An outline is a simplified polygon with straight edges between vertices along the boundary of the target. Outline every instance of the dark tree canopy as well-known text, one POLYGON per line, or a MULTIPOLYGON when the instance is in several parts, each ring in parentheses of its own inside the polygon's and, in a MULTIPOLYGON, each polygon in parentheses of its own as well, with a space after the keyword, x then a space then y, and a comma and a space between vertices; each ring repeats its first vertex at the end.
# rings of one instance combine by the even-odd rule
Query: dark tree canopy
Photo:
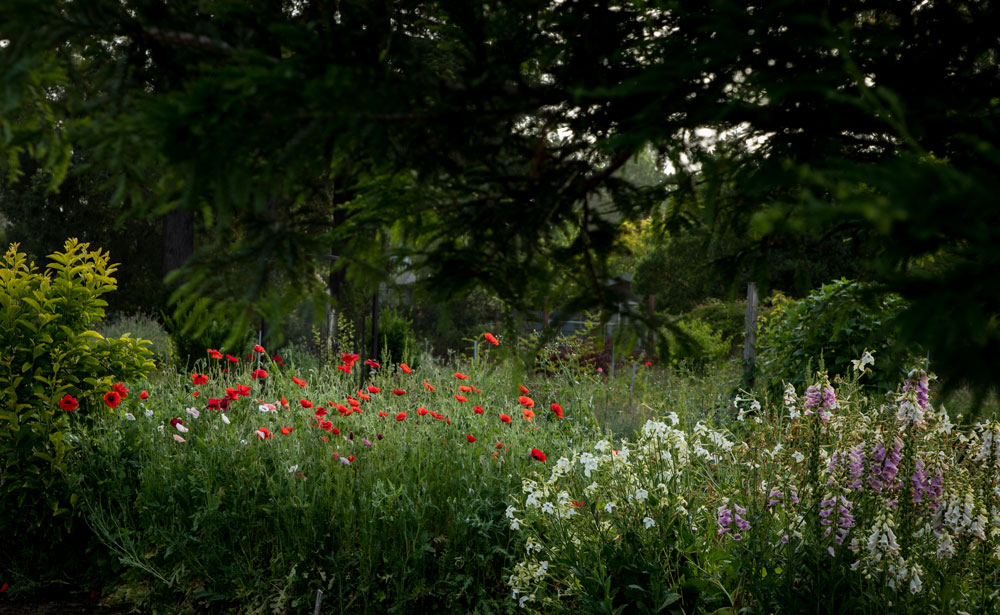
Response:
POLYGON ((386 254, 405 255, 442 295, 484 284, 510 303, 530 302, 533 289, 566 300, 566 307, 614 304, 603 283, 620 222, 656 215, 666 227, 695 217, 732 243, 731 262, 766 282, 769 248, 782 233, 821 236, 854 228, 876 234, 879 251, 870 257, 883 289, 901 291, 913 305, 900 322, 905 333, 930 347, 939 373, 980 383, 993 382, 989 367, 1000 348, 1000 290, 989 282, 997 270, 998 109, 1000 32, 995 4, 986 1, 710 2, 637 1, 373 2, 364 0, 273 2, 106 0, 64 1, 4 0, 0 13, 1 122, 5 172, 15 178, 28 157, 37 159, 61 179, 73 147, 86 147, 107 176, 114 199, 141 215, 181 208, 193 211, 215 240, 200 250, 184 279, 185 296, 225 297, 240 318, 277 314, 305 294, 319 297, 332 257, 358 281, 384 273, 386 254), (617 171, 647 146, 679 170, 660 185, 634 186, 617 171), (276 287, 266 281, 277 270, 292 282, 276 287), (703 128, 712 128, 717 138, 699 139, 703 128))

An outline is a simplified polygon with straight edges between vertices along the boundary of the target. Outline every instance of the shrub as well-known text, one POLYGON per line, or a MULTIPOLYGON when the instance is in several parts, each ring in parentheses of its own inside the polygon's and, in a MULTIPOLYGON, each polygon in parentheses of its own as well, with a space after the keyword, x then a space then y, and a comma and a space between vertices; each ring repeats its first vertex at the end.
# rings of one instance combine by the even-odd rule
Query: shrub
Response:
POLYGON ((121 339, 105 338, 91 328, 100 324, 106 303, 99 297, 117 288, 108 253, 88 250, 89 245, 70 238, 62 251, 49 256, 51 262, 42 274, 13 243, 0 264, 0 461, 0 534, 7 540, 11 537, 23 540, 45 535, 45 544, 54 544, 70 526, 79 495, 70 492, 65 477, 74 448, 71 433, 75 417, 105 410, 104 394, 112 391, 114 382, 143 376, 154 367, 149 359, 148 342, 124 335, 121 339))
POLYGON ((666 341, 668 349, 669 365, 674 368, 686 367, 698 370, 703 370, 708 367, 721 365, 729 355, 730 343, 723 335, 710 324, 702 320, 684 317, 676 322, 676 331, 670 330, 666 331, 666 341))
POLYGON ((134 314, 120 314, 104 323, 96 329, 105 337, 121 337, 126 334, 133 338, 148 340, 150 344, 149 348, 152 352, 154 360, 162 366, 168 357, 174 356, 173 345, 169 334, 160 322, 148 315, 140 313, 134 314))
POLYGON ((419 360, 419 354, 416 339, 412 326, 412 322, 396 310, 392 308, 387 308, 381 312, 378 325, 379 347, 381 356, 388 357, 395 362, 408 362, 411 367, 417 367, 419 360))
POLYGON ((871 286, 845 280, 839 280, 819 288, 800 301, 789 301, 779 296, 763 325, 758 341, 758 368, 773 388, 779 389, 782 381, 798 385, 804 383, 810 372, 822 368, 832 374, 847 374, 851 361, 867 349, 873 350, 883 366, 873 382, 882 390, 892 389, 898 379, 898 367, 905 362, 909 353, 896 347, 890 323, 905 305, 900 296, 877 294, 871 286))
MULTIPOLYGON (((174 318, 166 318, 167 329, 170 333, 170 338, 176 353, 176 362, 181 370, 198 360, 206 358, 206 349, 211 348, 226 352, 225 344, 230 334, 230 328, 228 323, 223 323, 213 320, 199 332, 192 332, 185 329, 185 323, 190 321, 191 317, 190 313, 176 314, 174 318)), ((247 331, 245 335, 234 344, 233 348, 241 349, 252 347, 256 340, 255 333, 247 331)), ((194 303, 191 312, 196 313, 204 309, 211 300, 201 299, 194 303)))
POLYGON ((715 299, 708 299, 704 303, 694 307, 683 316, 687 320, 698 320, 706 323, 721 334, 722 339, 727 341, 729 345, 728 355, 732 357, 738 356, 741 352, 744 339, 746 311, 746 301, 734 301, 726 302, 715 299))

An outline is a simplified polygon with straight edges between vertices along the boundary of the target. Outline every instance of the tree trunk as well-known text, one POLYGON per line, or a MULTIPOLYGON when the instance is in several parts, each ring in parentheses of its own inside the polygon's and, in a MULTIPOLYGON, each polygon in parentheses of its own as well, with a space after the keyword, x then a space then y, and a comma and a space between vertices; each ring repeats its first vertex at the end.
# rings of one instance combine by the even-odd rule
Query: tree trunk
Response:
POLYGON ((194 213, 188 210, 180 209, 174 209, 166 214, 163 219, 163 238, 164 242, 163 261, 163 272, 164 276, 182 267, 194 252, 194 213))

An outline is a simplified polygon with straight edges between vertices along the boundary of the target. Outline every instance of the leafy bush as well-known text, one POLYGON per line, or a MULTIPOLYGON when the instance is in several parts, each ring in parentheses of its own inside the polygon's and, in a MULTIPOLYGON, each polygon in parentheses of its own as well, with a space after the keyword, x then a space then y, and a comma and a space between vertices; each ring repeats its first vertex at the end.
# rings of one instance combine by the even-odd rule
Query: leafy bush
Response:
POLYGON ((138 313, 134 314, 122 314, 115 317, 102 324, 97 330, 105 337, 121 337, 126 334, 133 338, 148 340, 150 344, 149 348, 153 354, 153 359, 162 365, 168 358, 175 355, 170 335, 157 319, 145 314, 138 313))
POLYGON ((893 295, 876 294, 870 286, 846 280, 839 280, 819 288, 800 301, 790 301, 779 296, 763 324, 758 340, 758 368, 774 388, 779 388, 782 381, 799 386, 821 366, 831 374, 847 374, 852 360, 860 356, 865 349, 871 349, 884 367, 873 382, 882 390, 892 389, 898 380, 898 368, 907 360, 909 353, 896 347, 891 326, 892 320, 905 306, 903 299, 893 295))
POLYGON ((744 339, 746 311, 746 301, 731 301, 727 302, 716 299, 708 299, 703 303, 694 307, 683 316, 685 320, 697 320, 707 323, 714 330, 720 333, 722 339, 727 341, 729 345, 728 356, 735 357, 741 353, 744 339))
POLYGON ((387 308, 380 313, 378 327, 380 356, 387 358, 396 363, 406 362, 412 367, 417 367, 419 360, 419 354, 416 339, 412 326, 412 322, 393 308, 387 308))
POLYGON ((703 370, 708 367, 721 365, 729 355, 731 342, 710 324, 702 320, 686 317, 675 322, 676 330, 666 330, 666 343, 668 350, 669 365, 674 368, 686 367, 697 370, 703 370))
MULTIPOLYGON (((176 362, 182 371, 197 360, 206 358, 206 349, 210 348, 227 352, 225 344, 231 332, 228 323, 221 323, 215 320, 211 321, 198 332, 189 331, 183 326, 190 320, 190 314, 181 314, 171 318, 166 318, 166 323, 176 355, 176 362)), ((248 331, 232 348, 248 348, 253 346, 252 340, 256 343, 255 333, 248 331)), ((203 299, 194 303, 192 312, 197 312, 204 309, 209 300, 203 299)))
POLYGON ((0 446, 0 535, 25 541, 45 535, 46 544, 54 544, 70 526, 79 495, 70 491, 65 479, 74 447, 71 435, 75 416, 96 413, 105 409, 104 394, 112 392, 115 382, 145 376, 154 366, 149 359, 148 342, 125 336, 120 339, 106 338, 92 330, 104 316, 105 301, 99 297, 117 288, 108 254, 88 249, 89 245, 70 238, 62 251, 49 256, 51 262, 42 273, 12 244, 6 253, 0 267, 0 446))

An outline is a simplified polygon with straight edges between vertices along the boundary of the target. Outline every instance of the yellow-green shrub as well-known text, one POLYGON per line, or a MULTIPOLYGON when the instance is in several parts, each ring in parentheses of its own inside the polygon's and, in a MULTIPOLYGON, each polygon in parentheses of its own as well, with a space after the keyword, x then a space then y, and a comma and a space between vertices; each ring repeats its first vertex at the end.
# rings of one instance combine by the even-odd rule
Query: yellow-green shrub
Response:
POLYGON ((11 244, 0 264, 0 535, 21 540, 43 532, 50 543, 70 527, 78 497, 69 488, 65 478, 73 449, 70 433, 79 416, 106 409, 102 396, 117 382, 145 376, 153 367, 147 341, 129 338, 107 339, 91 329, 103 319, 106 302, 99 297, 117 288, 108 253, 88 250, 89 245, 69 238, 61 251, 49 256, 50 262, 43 273, 11 244), (61 409, 59 402, 67 393, 79 401, 79 407, 71 411, 61 409))

